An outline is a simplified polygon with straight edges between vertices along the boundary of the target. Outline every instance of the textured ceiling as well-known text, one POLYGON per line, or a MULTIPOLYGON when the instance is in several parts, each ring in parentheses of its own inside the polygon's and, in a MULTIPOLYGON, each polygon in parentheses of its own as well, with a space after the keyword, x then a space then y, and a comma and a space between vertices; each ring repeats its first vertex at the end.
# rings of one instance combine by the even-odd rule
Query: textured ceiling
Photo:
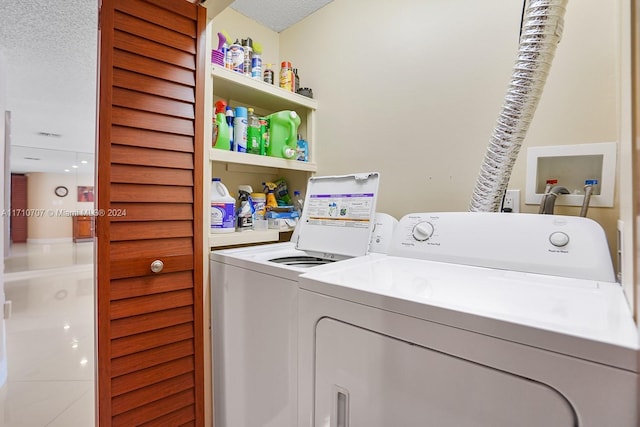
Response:
POLYGON ((332 1, 333 0, 236 0, 229 6, 238 12, 271 29, 276 32, 280 32, 293 25, 332 1))
POLYGON ((78 157, 91 160, 95 147, 95 131, 97 48, 97 0, 39 0, 17 1, 0 0, 0 48, 6 61, 7 108, 11 113, 11 167, 13 172, 53 172, 60 173, 76 164, 78 157))

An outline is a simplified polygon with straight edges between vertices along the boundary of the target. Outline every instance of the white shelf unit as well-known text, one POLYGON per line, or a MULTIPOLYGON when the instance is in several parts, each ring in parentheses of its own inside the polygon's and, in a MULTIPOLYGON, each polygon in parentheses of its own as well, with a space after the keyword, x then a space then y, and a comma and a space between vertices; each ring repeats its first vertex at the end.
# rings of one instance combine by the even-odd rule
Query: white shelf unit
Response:
MULTIPOLYGON (((296 189, 304 191, 308 180, 317 170, 314 153, 316 141, 314 124, 317 101, 226 69, 217 65, 211 65, 211 80, 208 91, 213 95, 209 101, 209 105, 222 98, 227 104, 233 107, 240 106, 253 107, 257 115, 266 115, 283 110, 294 110, 301 118, 299 132, 309 144, 309 162, 300 161, 245 153, 240 153, 210 148, 209 153, 210 170, 211 174, 207 176, 206 194, 209 194, 211 177, 220 177, 234 197, 240 184, 250 184, 255 191, 262 191, 262 181, 274 181, 282 176, 288 181, 290 195, 296 189)), ((209 247, 214 248, 279 241, 280 232, 276 230, 209 234, 209 247)), ((211 135, 210 129, 207 134, 211 135)))

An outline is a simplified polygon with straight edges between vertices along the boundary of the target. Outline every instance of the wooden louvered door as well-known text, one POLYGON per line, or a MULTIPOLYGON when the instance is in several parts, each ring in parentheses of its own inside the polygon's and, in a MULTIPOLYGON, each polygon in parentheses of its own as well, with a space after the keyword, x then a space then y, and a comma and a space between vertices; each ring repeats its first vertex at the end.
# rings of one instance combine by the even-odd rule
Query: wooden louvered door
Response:
POLYGON ((185 0, 102 0, 100 15, 100 70, 97 217, 97 335, 98 357, 97 418, 100 426, 160 425, 165 426, 204 425, 203 236, 203 75, 205 64, 205 9, 185 0), (162 267, 161 271, 152 272, 153 262, 162 267))

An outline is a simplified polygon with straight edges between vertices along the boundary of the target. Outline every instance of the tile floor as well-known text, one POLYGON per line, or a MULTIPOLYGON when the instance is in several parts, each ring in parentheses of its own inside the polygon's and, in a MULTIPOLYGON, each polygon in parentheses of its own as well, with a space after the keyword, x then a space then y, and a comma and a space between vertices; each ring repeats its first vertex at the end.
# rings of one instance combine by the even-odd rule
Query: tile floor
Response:
POLYGON ((4 427, 90 427, 94 425, 94 293, 93 242, 76 243, 34 244, 14 244, 5 260, 4 286, 6 299, 11 301, 12 312, 10 318, 5 322, 6 342, 7 382, 0 390, 0 425, 4 427))

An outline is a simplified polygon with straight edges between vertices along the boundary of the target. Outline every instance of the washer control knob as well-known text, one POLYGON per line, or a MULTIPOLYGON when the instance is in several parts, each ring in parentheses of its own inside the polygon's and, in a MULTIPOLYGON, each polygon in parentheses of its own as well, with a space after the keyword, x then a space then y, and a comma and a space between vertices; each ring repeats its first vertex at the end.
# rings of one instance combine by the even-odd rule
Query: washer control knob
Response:
POLYGON ((568 235, 566 233, 562 232, 554 232, 549 236, 549 240, 551 244, 557 247, 563 247, 567 245, 569 243, 570 239, 568 235))
POLYGON ((413 229, 412 234, 415 240, 420 241, 425 241, 429 239, 433 235, 434 229, 433 225, 431 223, 424 221, 426 222, 421 222, 415 225, 413 229))

